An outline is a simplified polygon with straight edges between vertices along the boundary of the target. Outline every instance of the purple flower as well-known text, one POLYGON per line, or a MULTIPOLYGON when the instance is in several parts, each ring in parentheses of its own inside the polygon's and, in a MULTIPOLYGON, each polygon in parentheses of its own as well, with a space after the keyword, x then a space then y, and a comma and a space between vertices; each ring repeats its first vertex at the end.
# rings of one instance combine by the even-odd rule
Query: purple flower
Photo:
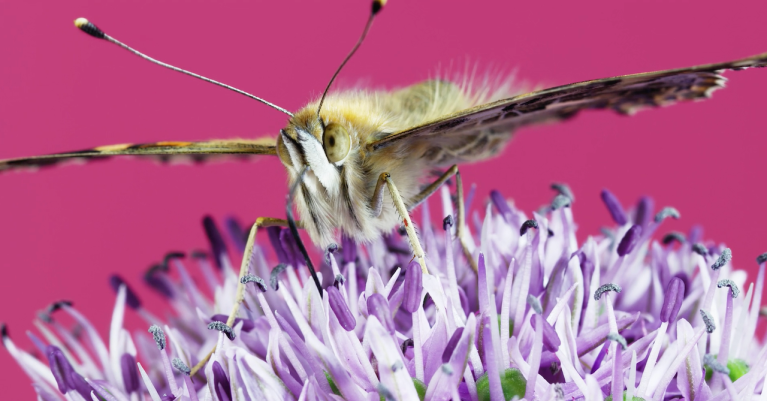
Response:
MULTIPOLYGON (((767 256, 758 256, 759 274, 751 284, 743 271, 733 270, 731 249, 703 240, 700 229, 686 238, 677 232, 652 238, 667 217, 680 217, 674 208, 663 208, 652 220, 653 207, 650 198, 642 198, 635 210, 624 211, 617 199, 605 189, 601 195, 617 226, 577 243, 571 190, 558 184, 554 205, 528 217, 494 191, 483 222, 475 218, 477 273, 472 270, 450 228, 452 218, 444 220, 445 231, 426 225, 418 228, 429 266, 428 274, 403 251, 405 244, 397 234, 364 245, 343 237, 340 248, 326 250, 321 277, 327 287, 320 293, 306 268, 294 238, 279 228, 269 228, 267 244, 256 244, 249 261, 240 315, 229 321, 238 282, 227 248, 243 250, 244 231, 232 220, 226 225, 232 238, 227 243, 212 218, 205 217, 204 228, 211 244, 212 260, 197 252, 188 260, 173 252, 144 276, 145 283, 162 294, 173 314, 162 320, 145 309, 123 279, 115 275, 110 281, 117 294, 107 341, 69 302, 57 302, 39 315, 39 334, 29 333, 42 359, 18 348, 2 326, 2 343, 30 378, 41 400, 217 400, 380 400, 482 400, 524 397, 528 400, 603 400, 607 396, 649 400, 682 399, 752 399, 766 390, 767 349, 755 341, 767 256), (126 313, 137 314, 147 325, 131 332, 122 325, 126 313), (76 322, 78 333, 58 321, 61 314, 76 322), (198 269, 204 278, 199 289, 188 269, 198 269)), ((441 204, 452 205, 447 192, 441 204)))

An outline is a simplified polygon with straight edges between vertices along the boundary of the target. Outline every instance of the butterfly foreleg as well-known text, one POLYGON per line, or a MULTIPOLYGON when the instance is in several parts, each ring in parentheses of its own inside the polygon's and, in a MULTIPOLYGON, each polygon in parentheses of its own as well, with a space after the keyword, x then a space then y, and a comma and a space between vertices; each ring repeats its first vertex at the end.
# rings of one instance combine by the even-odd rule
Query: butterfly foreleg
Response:
POLYGON ((380 175, 375 188, 373 196, 371 200, 371 207, 374 217, 378 217, 381 213, 383 200, 383 189, 385 184, 388 189, 394 203, 395 207, 403 221, 410 244, 415 256, 420 264, 424 274, 428 274, 428 270, 426 265, 424 252, 416 233, 412 220, 403 200, 395 184, 391 179, 391 175, 385 172, 380 175))
MULTIPOLYGON (((258 217, 250 230, 242 260, 238 280, 235 302, 226 322, 227 326, 232 327, 238 314, 239 308, 244 299, 246 285, 243 281, 243 277, 249 274, 251 260, 257 232, 258 228, 275 227, 273 226, 284 227, 288 227, 288 221, 283 219, 264 217, 258 217)), ((212 350, 196 365, 192 369, 190 375, 194 375, 199 370, 204 367, 216 349, 214 345, 212 350)), ((302 227, 300 222, 296 221, 297 227, 302 227)))
POLYGON ((470 237, 465 222, 465 209, 463 191, 463 187, 460 173, 457 165, 453 165, 441 176, 413 198, 412 203, 409 210, 412 210, 434 193, 446 182, 455 175, 457 197, 456 201, 457 213, 457 218, 456 235, 458 238, 465 256, 475 273, 479 270, 471 252, 472 247, 469 242, 470 237))

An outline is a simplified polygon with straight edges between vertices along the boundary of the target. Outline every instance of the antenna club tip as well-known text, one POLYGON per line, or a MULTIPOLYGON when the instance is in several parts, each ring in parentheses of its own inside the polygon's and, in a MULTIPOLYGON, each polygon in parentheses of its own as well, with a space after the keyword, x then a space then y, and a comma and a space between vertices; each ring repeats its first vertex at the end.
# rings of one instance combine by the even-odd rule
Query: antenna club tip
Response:
POLYGON ((386 5, 387 1, 388 0, 374 0, 372 4, 372 14, 374 15, 378 13, 386 5))
POLYGON ((101 39, 105 39, 105 33, 95 25, 85 18, 81 17, 74 20, 74 24, 77 28, 91 36, 101 39))

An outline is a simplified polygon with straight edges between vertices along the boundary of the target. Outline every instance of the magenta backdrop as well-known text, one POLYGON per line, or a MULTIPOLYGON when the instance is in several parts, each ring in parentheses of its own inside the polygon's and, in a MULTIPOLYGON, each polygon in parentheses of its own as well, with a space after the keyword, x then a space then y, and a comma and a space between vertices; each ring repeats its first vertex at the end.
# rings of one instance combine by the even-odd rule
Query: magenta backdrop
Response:
MULTIPOLYGON (((72 20, 83 15, 121 40, 157 58, 246 89, 292 110, 319 93, 360 32, 369 8, 368 1, 178 2, 139 1, 123 2, 69 1, 0 1, 0 52, 0 157, 6 158, 77 149, 112 143, 261 136, 274 133, 285 124, 285 116, 243 97, 154 66, 74 29, 72 20)), ((106 333, 114 299, 106 277, 120 271, 150 306, 160 307, 158 298, 139 283, 141 271, 168 251, 207 247, 199 219, 208 212, 219 218, 232 213, 250 221, 260 215, 284 216, 285 175, 276 157, 252 163, 223 163, 204 166, 161 167, 149 162, 126 160, 0 176, 0 267, 0 318, 9 324, 11 336, 26 350, 32 346, 24 335, 37 311, 56 299, 70 299, 106 333)), ((570 183, 577 197, 574 210, 581 240, 611 222, 598 196, 603 187, 609 188, 628 206, 644 194, 654 195, 658 206, 674 205, 684 218, 664 225, 663 230, 686 230, 695 222, 704 225, 707 236, 732 246, 737 267, 755 271, 754 257, 767 249, 763 155, 766 147, 764 94, 767 89, 767 71, 728 72, 729 88, 716 93, 713 100, 644 112, 630 119, 605 112, 584 113, 568 123, 523 131, 499 159, 463 168, 465 180, 477 184, 481 200, 495 187, 528 212, 553 198, 548 186, 553 181, 570 183)), ((764 2, 676 1, 401 1, 393 0, 381 14, 364 46, 340 76, 341 85, 363 83, 388 88, 411 84, 434 75, 440 66, 470 62, 511 71, 529 82, 554 85, 594 78, 728 60, 767 51, 764 2)), ((28 380, 5 352, 0 351, 0 371, 6 400, 32 397, 28 380)), ((131 314, 129 322, 139 329, 144 324, 131 314)))

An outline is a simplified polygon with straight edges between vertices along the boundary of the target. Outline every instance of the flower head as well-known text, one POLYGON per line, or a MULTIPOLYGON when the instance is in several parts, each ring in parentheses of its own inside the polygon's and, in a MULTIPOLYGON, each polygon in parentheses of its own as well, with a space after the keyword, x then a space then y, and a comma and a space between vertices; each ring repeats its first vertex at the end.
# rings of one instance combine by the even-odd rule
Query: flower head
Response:
MULTIPOLYGON (((702 243, 699 234, 670 233, 657 242, 652 238, 666 217, 680 217, 674 208, 664 208, 652 218, 653 201, 643 197, 635 210, 625 209, 611 192, 603 190, 602 198, 617 226, 580 244, 576 241, 572 190, 557 183, 554 203, 528 217, 493 190, 483 224, 478 221, 477 273, 472 270, 452 232, 452 210, 444 210, 443 231, 424 223, 420 233, 427 255, 429 273, 411 259, 406 240, 397 232, 366 245, 347 238, 326 250, 319 275, 323 289, 320 293, 306 268, 297 243, 285 228, 268 228, 269 245, 257 244, 248 265, 248 274, 240 279, 232 269, 226 241, 213 219, 206 217, 203 225, 212 247, 212 260, 204 254, 171 253, 144 275, 144 281, 165 298, 175 314, 162 320, 148 312, 123 278, 115 275, 109 280, 117 295, 108 341, 68 302, 56 302, 39 316, 42 339, 30 334, 43 360, 17 348, 4 326, 1 335, 5 347, 27 373, 42 400, 130 400, 136 397, 154 400, 327 400, 331 399, 442 400, 536 399, 541 400, 601 400, 608 396, 630 399, 705 399, 749 396, 764 392, 763 378, 767 370, 767 350, 754 340, 767 256, 757 258, 760 268, 756 283, 747 285, 745 272, 733 270, 731 249, 702 243), (122 327, 126 306, 144 319, 148 328, 132 333, 122 327), (208 298, 187 273, 189 261, 204 274, 215 297, 208 298), (234 319, 229 319, 239 282, 245 285, 244 310, 234 319), (81 331, 77 335, 57 321, 62 312, 75 319, 81 331)), ((228 221, 229 246, 244 250, 242 228, 228 221)))

